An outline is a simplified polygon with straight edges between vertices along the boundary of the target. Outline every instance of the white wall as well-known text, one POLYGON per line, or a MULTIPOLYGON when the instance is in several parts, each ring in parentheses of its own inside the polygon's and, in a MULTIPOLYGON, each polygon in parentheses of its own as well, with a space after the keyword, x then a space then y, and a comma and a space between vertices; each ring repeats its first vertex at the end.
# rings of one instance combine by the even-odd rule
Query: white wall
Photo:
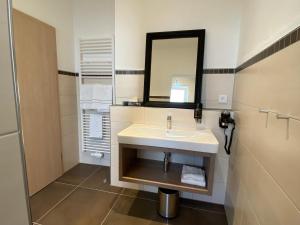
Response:
MULTIPOLYGON (((78 47, 79 39, 84 38, 90 38, 109 37, 114 36, 114 0, 72 0, 74 17, 73 20, 74 33, 75 65, 76 71, 80 71, 80 58, 79 51, 78 47)), ((90 156, 90 153, 86 153, 79 150, 79 160, 81 163, 85 163, 103 165, 110 165, 110 154, 105 154, 103 159, 100 160, 96 158, 90 156)), ((96 83, 103 82, 103 80, 91 79, 93 80, 86 80, 83 82, 90 83, 96 83)), ((109 82, 106 79, 104 82, 109 82)), ((109 81, 111 83, 113 82, 109 81)))
MULTIPOLYGON (((111 133, 112 137, 111 142, 112 147, 111 158, 112 167, 111 168, 111 179, 112 185, 149 191, 156 192, 158 188, 154 187, 123 182, 119 181, 119 161, 118 146, 117 133, 124 129, 133 123, 143 123, 151 125, 165 127, 166 125, 166 118, 168 114, 172 114, 172 124, 175 129, 195 129, 200 125, 196 123, 193 117, 194 110, 182 109, 152 108, 146 107, 136 107, 114 106, 111 109, 111 133)), ((218 117, 221 111, 215 110, 203 110, 203 125, 212 130, 219 142, 219 150, 216 159, 213 194, 212 196, 202 195, 182 192, 182 197, 191 199, 224 204, 227 179, 228 163, 229 158, 226 154, 223 148, 224 144, 224 139, 223 130, 218 127, 218 117)), ((192 157, 184 155, 172 154, 172 158, 171 161, 185 164, 202 165, 202 161, 200 158, 192 157)), ((138 155, 140 157, 157 160, 162 160, 163 156, 151 152, 146 154, 145 153, 138 155)))
POLYGON ((73 18, 74 42, 74 46, 75 52, 73 57, 75 58, 75 65, 76 71, 80 71, 80 68, 78 44, 80 38, 94 38, 105 37, 114 35, 114 0, 84 0, 86 1, 78 0, 72 0, 73 18))
POLYGON ((96 37, 106 35, 114 35, 114 0, 72 0, 73 4, 74 16, 74 37, 96 37))
POLYGON ((284 1, 278 0, 244 0, 242 5, 242 9, 240 41, 238 60, 238 65, 239 65, 276 41, 300 25, 300 0, 288 0, 284 1))
POLYGON ((145 51, 145 34, 148 32, 196 29, 206 28, 206 33, 205 56, 204 68, 222 68, 235 67, 238 43, 239 23, 239 0, 230 0, 226 1, 220 0, 214 0, 210 1, 204 0, 162 0, 116 0, 115 24, 116 42, 116 69, 144 69, 145 51))
MULTIPOLYGON (((147 32, 166 31, 206 28, 206 34, 205 52, 204 63, 204 68, 235 68, 236 64, 240 19, 240 7, 239 0, 230 0, 226 1, 218 0, 209 1, 203 0, 163 0, 165 1, 155 0, 150 1, 144 0, 116 0, 115 13, 115 30, 116 60, 115 65, 117 70, 144 70, 145 52, 145 41, 147 32)), ((233 74, 204 74, 203 83, 202 101, 205 108, 231 109, 231 103, 234 78, 233 74), (219 104, 218 99, 219 95, 228 95, 228 103, 224 104, 219 104)), ((140 75, 118 75, 116 78, 116 90, 117 104, 135 97, 143 99, 143 77, 140 75)))
POLYGON ((56 28, 57 46, 58 64, 58 68, 61 70, 74 71, 74 53, 73 24, 72 1, 70 0, 13 0, 13 7, 52 26, 56 28))

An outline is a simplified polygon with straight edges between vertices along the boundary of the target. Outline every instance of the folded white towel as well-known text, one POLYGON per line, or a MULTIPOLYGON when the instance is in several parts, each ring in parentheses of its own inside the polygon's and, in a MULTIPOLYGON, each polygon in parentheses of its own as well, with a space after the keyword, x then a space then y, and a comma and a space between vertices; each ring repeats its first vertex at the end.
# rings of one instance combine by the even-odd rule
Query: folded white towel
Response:
POLYGON ((92 100, 93 96, 93 85, 87 84, 83 85, 81 85, 80 92, 80 100, 87 101, 88 101, 92 100))
POLYGON ((206 186, 205 173, 205 171, 200 168, 184 165, 182 170, 181 181, 183 183, 194 184, 192 185, 206 186))
POLYGON ((82 84, 80 88, 80 100, 83 101, 108 101, 112 102, 113 95, 112 94, 112 85, 96 84, 82 84))
POLYGON ((98 114, 90 114, 89 129, 89 137, 94 138, 98 138, 102 139, 103 138, 102 125, 103 127, 102 120, 102 115, 97 113, 98 114))
POLYGON ((93 100, 104 101, 112 101, 112 85, 95 84, 93 87, 93 94, 92 98, 93 100))
POLYGON ((184 183, 198 186, 205 187, 206 187, 206 182, 204 181, 197 181, 190 179, 181 179, 181 182, 184 183))

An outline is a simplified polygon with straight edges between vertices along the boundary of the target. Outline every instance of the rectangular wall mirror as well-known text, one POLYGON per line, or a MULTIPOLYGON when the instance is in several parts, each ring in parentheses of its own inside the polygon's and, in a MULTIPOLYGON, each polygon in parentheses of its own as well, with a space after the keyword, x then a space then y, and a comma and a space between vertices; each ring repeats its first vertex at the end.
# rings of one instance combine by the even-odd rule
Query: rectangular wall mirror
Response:
POLYGON ((201 105, 201 94, 203 61, 205 34, 205 30, 190 30, 188 31, 178 31, 166 32, 148 33, 146 39, 146 51, 145 72, 144 95, 144 106, 161 107, 188 108, 196 108, 197 105, 201 105))

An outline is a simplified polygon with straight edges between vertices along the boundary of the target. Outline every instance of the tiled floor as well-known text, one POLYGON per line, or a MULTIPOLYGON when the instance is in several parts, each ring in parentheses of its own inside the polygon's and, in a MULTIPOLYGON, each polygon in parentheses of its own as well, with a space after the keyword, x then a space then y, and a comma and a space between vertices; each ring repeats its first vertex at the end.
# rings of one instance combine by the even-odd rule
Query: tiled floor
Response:
POLYGON ((180 213, 177 218, 170 220, 163 219, 156 213, 156 194, 152 193, 113 187, 109 185, 110 181, 109 171, 108 167, 95 166, 83 164, 79 164, 54 182, 36 194, 31 199, 31 207, 34 224, 49 225, 148 225, 161 225, 165 224, 182 225, 227 225, 226 218, 223 206, 183 199, 181 200, 180 213))

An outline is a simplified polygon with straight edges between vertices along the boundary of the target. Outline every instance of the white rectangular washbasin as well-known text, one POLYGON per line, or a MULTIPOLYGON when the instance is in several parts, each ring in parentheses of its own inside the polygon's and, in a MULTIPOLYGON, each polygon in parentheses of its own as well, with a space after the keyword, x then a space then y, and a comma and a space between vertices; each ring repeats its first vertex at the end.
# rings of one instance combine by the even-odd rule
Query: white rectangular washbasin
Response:
POLYGON ((144 124, 133 124, 125 129, 118 133, 118 139, 119 143, 137 145, 141 145, 158 147, 167 148, 171 148, 183 150, 188 150, 198 152, 212 153, 215 154, 218 152, 218 146, 219 144, 216 138, 210 129, 196 130, 167 130, 160 127, 146 125, 144 124))

